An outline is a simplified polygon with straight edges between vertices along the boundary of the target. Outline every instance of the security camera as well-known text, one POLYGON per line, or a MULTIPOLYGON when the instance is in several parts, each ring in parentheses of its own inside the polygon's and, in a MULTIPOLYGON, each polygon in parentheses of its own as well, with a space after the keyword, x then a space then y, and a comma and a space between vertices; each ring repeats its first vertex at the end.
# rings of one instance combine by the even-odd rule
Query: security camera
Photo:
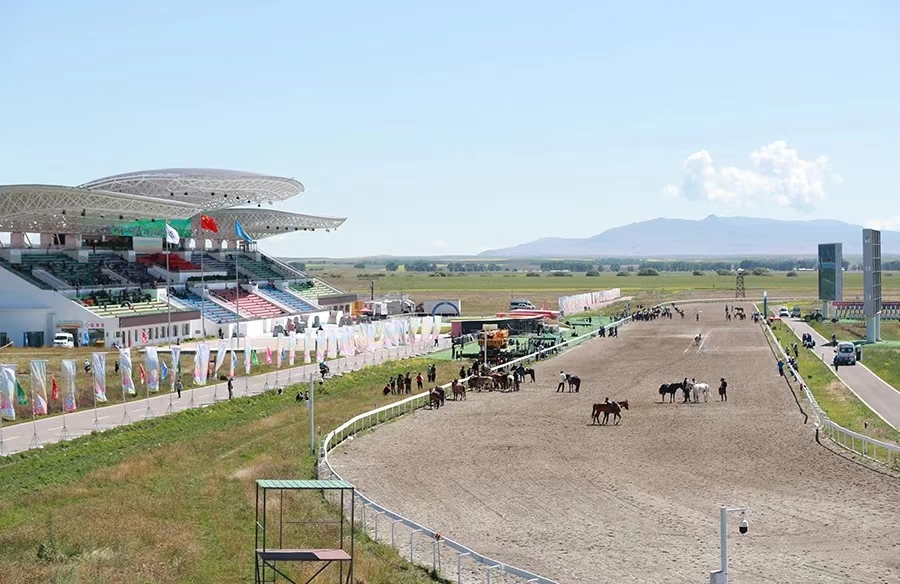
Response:
POLYGON ((749 528, 749 524, 746 518, 742 518, 742 519, 739 524, 739 530, 740 534, 745 534, 748 532, 749 528))

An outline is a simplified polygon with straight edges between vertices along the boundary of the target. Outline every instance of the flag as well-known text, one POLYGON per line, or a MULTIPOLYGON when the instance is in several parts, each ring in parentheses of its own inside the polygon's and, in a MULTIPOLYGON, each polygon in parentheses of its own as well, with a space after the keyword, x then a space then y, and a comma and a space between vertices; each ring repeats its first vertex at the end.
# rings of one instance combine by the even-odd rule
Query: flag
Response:
POLYGON ((257 353, 256 349, 252 349, 251 352, 251 361, 253 365, 260 365, 257 353))
POLYGON ((15 365, 2 365, 0 368, 0 418, 10 421, 15 421, 15 410, 13 396, 16 383, 15 376, 15 365))
POLYGON ((120 369, 122 389, 130 395, 136 395, 132 374, 133 367, 130 348, 119 348, 120 360, 120 369))
POLYGON ((245 374, 249 375, 251 371, 252 360, 253 352, 251 346, 251 340, 249 336, 245 337, 244 360, 245 374))
POLYGON ((221 368, 225 361, 227 354, 229 339, 220 339, 218 347, 214 370, 213 373, 217 374, 220 368, 221 368))
POLYGON ((140 382, 145 385, 147 381, 145 369, 142 363, 139 363, 139 368, 140 382))
POLYGON ((280 367, 282 362, 287 359, 287 349, 283 348, 282 348, 280 356, 281 357, 278 363, 278 367, 280 367))
POLYGON ((173 346, 171 349, 171 366, 173 370, 171 380, 172 384, 170 389, 174 392, 174 382, 182 377, 182 370, 180 358, 181 350, 181 346, 173 346))
POLYGON ((166 241, 171 244, 177 245, 180 241, 180 237, 176 229, 167 223, 165 225, 166 237, 166 241))
POLYGON ((236 368, 238 363, 237 358, 235 354, 234 347, 231 350, 231 363, 229 371, 229 377, 232 378, 234 377, 236 368))
POLYGON ((235 228, 236 236, 242 239, 251 244, 255 242, 245 231, 239 222, 235 221, 235 228))
POLYGON ((153 346, 145 348, 145 357, 147 376, 147 387, 149 391, 154 393, 159 391, 160 371, 160 364, 158 354, 158 348, 153 346))
POLYGON ((289 350, 288 352, 289 366, 294 366, 297 340, 296 330, 292 330, 289 334, 289 350))
POLYGON ((94 393, 96 401, 103 402, 107 402, 106 391, 106 357, 105 353, 92 353, 92 366, 94 393))
POLYGON ((214 233, 218 233, 218 227, 214 219, 207 215, 200 215, 200 227, 205 230, 210 231, 214 233))
POLYGON ((48 405, 46 397, 46 360, 31 360, 30 365, 31 389, 34 401, 33 410, 33 415, 44 415, 48 414, 48 405))
POLYGON ((147 344, 149 340, 147 330, 142 328, 141 333, 141 343, 143 344, 147 344))
POLYGON ((15 381, 16 398, 19 406, 25 406, 29 404, 28 400, 27 395, 24 390, 17 378, 15 381))
POLYGON ((75 360, 61 360, 61 376, 64 398, 64 412, 69 413, 76 411, 77 405, 75 380, 76 370, 76 364, 75 360))
POLYGON ((272 364, 272 351, 270 347, 266 347, 266 363, 268 364, 272 364))
POLYGON ((281 335, 279 334, 277 338, 277 344, 275 360, 277 369, 281 367, 284 356, 284 351, 281 347, 281 335))
POLYGON ((194 363, 194 377, 193 381, 195 385, 205 385, 207 382, 209 370, 209 366, 210 348, 208 344, 202 342, 197 344, 194 363))
POLYGON ((53 374, 51 381, 51 399, 55 401, 55 400, 59 400, 59 391, 56 377, 53 374))
POLYGON ((164 381, 166 380, 168 373, 169 370, 165 362, 161 362, 161 380, 164 381))

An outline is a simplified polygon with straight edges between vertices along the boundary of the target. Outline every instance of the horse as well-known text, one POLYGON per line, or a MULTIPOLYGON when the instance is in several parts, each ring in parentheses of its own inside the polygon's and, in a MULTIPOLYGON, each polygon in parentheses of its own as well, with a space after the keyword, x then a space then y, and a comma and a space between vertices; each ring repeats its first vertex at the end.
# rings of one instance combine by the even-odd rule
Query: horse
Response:
POLYGON ((429 393, 429 404, 432 409, 439 409, 441 405, 441 398, 440 394, 435 390, 437 389, 432 389, 429 393))
POLYGON ((670 398, 670 403, 674 403, 675 395, 678 389, 682 389, 684 382, 680 382, 676 383, 662 384, 659 389, 659 393, 663 404, 665 401, 665 396, 668 394, 670 398))
POLYGON ((452 386, 454 401, 459 399, 466 400, 466 389, 463 384, 454 382, 452 386))
POLYGON ((530 378, 532 383, 535 382, 535 370, 532 368, 525 368, 524 371, 523 378, 528 375, 530 378))
POLYGON ((699 403, 699 397, 701 393, 705 403, 708 402, 710 392, 708 384, 704 383, 691 383, 691 394, 693 403, 699 403))
POLYGON ((699 333, 694 337, 694 345, 699 346, 702 340, 702 335, 703 334, 699 333))
POLYGON ((494 385, 500 389, 504 391, 508 389, 509 383, 509 379, 507 375, 502 373, 495 373, 489 376, 493 379, 494 385))
POLYGON ((621 418, 621 409, 629 410, 629 405, 627 400, 624 400, 620 402, 612 401, 608 403, 599 403, 593 405, 592 418, 592 425, 599 423, 605 426, 608 422, 609 415, 612 414, 614 419, 614 425, 618 425, 621 418), (603 422, 599 420, 600 413, 603 413, 603 422))
POLYGON ((494 381, 492 377, 484 376, 474 376, 469 378, 469 383, 470 387, 479 391, 479 392, 484 389, 492 390, 494 386, 494 381))
POLYGON ((575 392, 578 393, 580 389, 580 385, 581 381, 579 376, 575 375, 566 376, 570 393, 574 389, 575 392))

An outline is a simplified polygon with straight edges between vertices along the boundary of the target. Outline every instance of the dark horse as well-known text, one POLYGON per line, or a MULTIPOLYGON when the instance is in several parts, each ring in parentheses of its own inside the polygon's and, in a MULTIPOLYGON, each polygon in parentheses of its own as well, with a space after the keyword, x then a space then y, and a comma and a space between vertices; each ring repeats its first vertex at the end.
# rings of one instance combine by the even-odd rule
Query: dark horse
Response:
POLYGON ((595 424, 600 423, 604 425, 608 423, 609 414, 613 414, 614 425, 618 425, 621 418, 621 409, 628 410, 629 406, 627 399, 620 402, 599 403, 593 405, 592 418, 592 425, 595 424), (601 412, 603 415, 603 420, 601 423, 599 419, 601 412))
POLYGON ((523 374, 523 378, 528 375, 531 379, 531 382, 535 382, 535 370, 532 368, 525 368, 523 374))
POLYGON ((429 398, 429 404, 432 409, 439 409, 443 402, 443 392, 436 387, 430 391, 429 398))
POLYGON ((666 384, 662 384, 659 389, 659 393, 661 396, 662 402, 665 402, 665 396, 668 394, 670 398, 670 403, 674 403, 675 395, 678 390, 684 390, 686 386, 682 380, 681 382, 666 384))

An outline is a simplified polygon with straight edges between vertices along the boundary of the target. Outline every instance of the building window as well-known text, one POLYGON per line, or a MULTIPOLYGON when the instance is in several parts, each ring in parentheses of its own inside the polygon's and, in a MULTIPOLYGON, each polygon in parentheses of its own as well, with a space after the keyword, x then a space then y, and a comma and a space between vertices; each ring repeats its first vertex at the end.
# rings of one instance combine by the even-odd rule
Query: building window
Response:
POLYGON ((190 324, 184 324, 182 327, 182 335, 186 337, 190 335, 190 324))

